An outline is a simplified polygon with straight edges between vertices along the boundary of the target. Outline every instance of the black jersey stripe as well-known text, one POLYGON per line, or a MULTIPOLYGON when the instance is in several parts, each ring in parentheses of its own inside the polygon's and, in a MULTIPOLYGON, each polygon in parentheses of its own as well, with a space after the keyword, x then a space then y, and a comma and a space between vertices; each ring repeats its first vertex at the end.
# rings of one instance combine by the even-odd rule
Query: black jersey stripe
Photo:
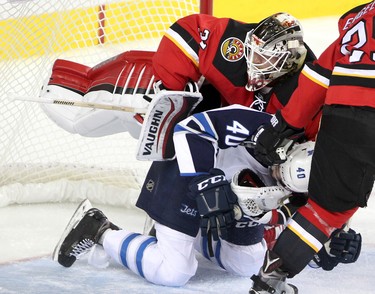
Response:
POLYGON ((375 88, 375 75, 372 74, 375 72, 375 64, 343 64, 337 63, 336 65, 337 71, 333 70, 332 76, 330 80, 330 85, 341 86, 341 85, 350 86, 358 86, 371 88, 375 88), (340 68, 348 70, 345 72, 340 72, 340 68))
POLYGON ((177 23, 175 23, 169 28, 178 34, 186 43, 196 54, 198 57, 199 49, 199 43, 195 41, 195 40, 191 34, 180 25, 177 23))
POLYGON ((332 71, 327 69, 323 67, 318 64, 314 63, 306 63, 306 66, 319 75, 322 76, 327 79, 330 79, 330 77, 332 73, 332 71))
POLYGON ((320 230, 315 226, 301 214, 297 212, 293 217, 293 220, 300 225, 303 229, 317 240, 322 244, 324 244, 327 238, 327 236, 320 230))
POLYGON ((346 64, 336 63, 335 66, 351 70, 371 70, 375 71, 375 64, 363 64, 365 63, 359 64, 346 64))
POLYGON ((330 86, 357 86, 371 88, 375 88, 375 77, 373 78, 368 78, 351 76, 339 75, 333 75, 331 78, 330 82, 330 86))

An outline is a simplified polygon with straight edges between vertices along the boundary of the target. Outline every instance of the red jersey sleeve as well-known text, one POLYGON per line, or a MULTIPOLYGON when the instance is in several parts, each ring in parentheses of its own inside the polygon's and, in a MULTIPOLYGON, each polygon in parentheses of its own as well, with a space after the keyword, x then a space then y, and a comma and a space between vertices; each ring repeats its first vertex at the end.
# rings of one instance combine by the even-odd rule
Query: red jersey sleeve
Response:
POLYGON ((158 49, 153 59, 153 68, 156 79, 161 80, 166 88, 173 90, 182 90, 189 80, 198 81, 200 77, 204 76, 205 80, 213 86, 220 94, 222 98, 222 103, 226 105, 237 104, 248 106, 254 101, 254 93, 246 90, 245 86, 248 80, 244 41, 248 32, 255 27, 255 24, 248 24, 227 18, 217 18, 213 16, 201 14, 194 14, 180 19, 169 28, 161 41, 158 49))
POLYGON ((153 58, 153 66, 155 75, 157 79, 162 81, 166 88, 174 90, 182 90, 189 80, 198 81, 202 74, 199 67, 199 57, 201 46, 204 50, 205 43, 204 42, 205 37, 204 32, 199 31, 201 27, 208 28, 214 28, 217 18, 208 15, 200 14, 194 14, 180 19, 171 26, 163 37, 153 58))
MULTIPOLYGON (((302 128, 306 126, 321 109, 324 102, 329 82, 330 70, 327 69, 321 66, 317 60, 314 63, 306 63, 298 79, 298 86, 292 95, 288 103, 281 111, 282 115, 287 122, 287 123, 296 128, 302 128)), ((327 56, 327 60, 329 60, 330 51, 325 50, 324 54, 327 56)), ((326 59, 322 57, 319 58, 320 62, 326 59)))

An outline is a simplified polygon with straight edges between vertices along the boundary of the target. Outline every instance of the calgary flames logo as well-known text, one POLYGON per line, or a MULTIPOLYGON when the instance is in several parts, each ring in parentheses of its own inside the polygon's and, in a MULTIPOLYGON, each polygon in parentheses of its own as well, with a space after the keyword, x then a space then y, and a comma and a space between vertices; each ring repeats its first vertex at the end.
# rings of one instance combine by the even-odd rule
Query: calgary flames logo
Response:
POLYGON ((243 43, 240 39, 233 37, 227 39, 222 43, 221 47, 221 51, 223 58, 231 62, 235 62, 241 59, 244 55, 244 45, 243 43))

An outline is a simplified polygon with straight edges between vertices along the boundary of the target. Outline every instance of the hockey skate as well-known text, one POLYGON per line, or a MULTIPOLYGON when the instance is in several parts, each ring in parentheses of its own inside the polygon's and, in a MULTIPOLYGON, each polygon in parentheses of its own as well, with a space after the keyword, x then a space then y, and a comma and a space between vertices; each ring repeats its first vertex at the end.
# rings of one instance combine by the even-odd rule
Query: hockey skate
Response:
POLYGON ((100 210, 93 208, 90 202, 87 199, 82 202, 73 215, 68 224, 60 240, 56 246, 53 253, 53 259, 65 267, 70 267, 74 262, 91 249, 93 245, 98 243, 100 238, 105 231, 110 228, 115 230, 119 228, 109 222, 107 218, 100 210))
POLYGON ((253 285, 248 294, 298 294, 298 289, 293 285, 286 282, 287 273, 284 272, 277 268, 268 272, 270 267, 272 267, 278 263, 279 257, 270 257, 270 251, 267 251, 264 264, 258 275, 254 275, 250 278, 253 280, 253 285))

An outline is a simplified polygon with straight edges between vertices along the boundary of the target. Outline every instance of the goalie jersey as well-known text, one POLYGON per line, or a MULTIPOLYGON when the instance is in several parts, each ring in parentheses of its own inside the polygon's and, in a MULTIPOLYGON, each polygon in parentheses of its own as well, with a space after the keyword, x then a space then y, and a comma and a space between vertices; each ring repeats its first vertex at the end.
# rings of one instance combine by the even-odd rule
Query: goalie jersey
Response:
MULTIPOLYGON (((222 106, 240 104, 245 106, 256 105, 256 109, 273 113, 285 104, 296 84, 290 76, 282 81, 278 81, 277 92, 267 93, 267 97, 264 97, 264 89, 260 93, 247 91, 245 87, 248 80, 244 41, 247 33, 256 27, 257 23, 252 24, 244 23, 228 18, 217 18, 209 15, 195 14, 180 19, 170 27, 161 41, 158 49, 153 58, 153 68, 156 80, 161 80, 166 88, 173 90, 182 90, 189 80, 197 82, 202 76, 221 94, 222 106), (289 85, 284 85, 284 80, 289 85)), ((311 61, 316 58, 306 44, 308 53, 305 61, 311 61)))

